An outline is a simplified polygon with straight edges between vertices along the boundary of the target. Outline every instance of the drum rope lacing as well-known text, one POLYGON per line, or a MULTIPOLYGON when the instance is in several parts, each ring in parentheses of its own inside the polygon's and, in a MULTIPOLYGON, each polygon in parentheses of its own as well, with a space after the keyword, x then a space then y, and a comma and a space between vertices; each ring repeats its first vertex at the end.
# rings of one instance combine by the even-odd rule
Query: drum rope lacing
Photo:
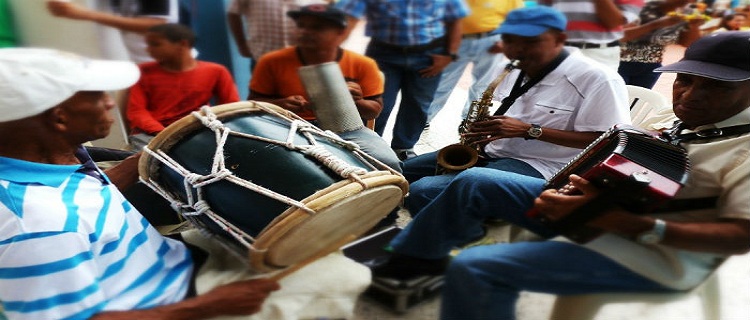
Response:
MULTIPOLYGON (((225 180, 281 202, 300 209, 311 215, 317 213, 303 203, 238 177, 234 176, 233 172, 225 166, 224 147, 230 135, 248 138, 283 146, 288 149, 299 151, 315 159, 343 178, 355 181, 368 190, 367 184, 358 176, 368 173, 366 169, 348 164, 321 145, 313 138, 316 134, 351 151, 363 163, 375 170, 374 163, 396 174, 400 174, 376 159, 361 151, 358 144, 344 140, 331 131, 323 131, 301 118, 292 119, 286 141, 281 141, 231 130, 211 111, 209 106, 204 106, 199 111, 190 113, 206 127, 216 134, 216 146, 210 175, 202 175, 189 171, 161 150, 151 150, 145 146, 143 150, 183 177, 183 185, 187 199, 187 204, 175 197, 155 182, 142 179, 142 182, 166 199, 175 210, 179 212, 203 234, 207 236, 214 236, 196 217, 204 214, 244 246, 258 252, 267 251, 256 249, 251 243, 255 242, 254 238, 219 215, 212 211, 208 203, 204 200, 203 187, 221 180, 225 180), (294 140, 297 134, 303 135, 310 145, 295 145, 294 140)), ((285 120, 289 115, 280 114, 257 103, 256 106, 285 120)))

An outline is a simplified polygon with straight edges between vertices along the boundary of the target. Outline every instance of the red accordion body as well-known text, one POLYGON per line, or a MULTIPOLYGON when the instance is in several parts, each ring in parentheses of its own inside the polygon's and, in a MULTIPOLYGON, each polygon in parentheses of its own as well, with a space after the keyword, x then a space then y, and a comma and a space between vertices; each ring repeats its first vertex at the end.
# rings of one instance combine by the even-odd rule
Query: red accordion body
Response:
MULTIPOLYGON (((601 208, 607 204, 618 205, 634 213, 648 213, 672 198, 686 182, 690 166, 686 151, 682 147, 668 143, 652 133, 640 130, 631 126, 615 126, 592 143, 550 179, 547 183, 547 188, 559 189, 568 183, 568 177, 573 173, 585 178, 603 190, 603 199, 597 199, 601 208)), ((589 206, 572 213, 559 221, 542 221, 572 239, 581 242, 587 241, 594 234, 584 226, 588 220, 596 217, 598 213, 589 206)), ((535 216, 535 212, 530 210, 529 215, 535 216)))

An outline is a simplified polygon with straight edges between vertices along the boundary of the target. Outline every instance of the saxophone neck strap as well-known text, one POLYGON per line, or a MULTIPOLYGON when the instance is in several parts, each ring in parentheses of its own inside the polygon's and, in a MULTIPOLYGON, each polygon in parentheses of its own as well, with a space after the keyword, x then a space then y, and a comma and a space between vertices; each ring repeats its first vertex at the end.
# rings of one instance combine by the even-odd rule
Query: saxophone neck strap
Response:
POLYGON ((509 95, 501 101, 501 105, 500 106, 493 115, 497 116, 504 115, 511 106, 517 99, 528 91, 532 87, 538 83, 561 64, 569 55, 569 51, 562 49, 560 53, 544 68, 538 76, 529 80, 529 81, 522 85, 523 80, 525 76, 525 72, 521 71, 509 95))

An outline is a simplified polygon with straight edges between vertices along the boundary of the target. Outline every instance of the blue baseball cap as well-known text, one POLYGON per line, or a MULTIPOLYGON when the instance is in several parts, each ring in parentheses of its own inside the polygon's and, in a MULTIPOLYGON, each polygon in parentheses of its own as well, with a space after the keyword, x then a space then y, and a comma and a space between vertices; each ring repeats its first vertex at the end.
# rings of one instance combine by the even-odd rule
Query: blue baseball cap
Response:
POLYGON ((509 12, 505 20, 500 27, 498 31, 502 34, 508 34, 529 37, 535 37, 545 32, 550 29, 555 29, 561 31, 565 30, 567 22, 566 17, 559 11, 548 6, 535 6, 516 9, 509 12))

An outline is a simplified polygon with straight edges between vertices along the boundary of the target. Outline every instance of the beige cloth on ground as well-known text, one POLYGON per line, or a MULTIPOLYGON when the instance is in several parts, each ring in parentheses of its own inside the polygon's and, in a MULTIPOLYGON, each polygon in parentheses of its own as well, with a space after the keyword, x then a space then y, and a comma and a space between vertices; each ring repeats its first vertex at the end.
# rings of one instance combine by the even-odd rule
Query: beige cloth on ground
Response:
MULTIPOLYGON (((251 316, 233 317, 222 317, 218 319, 234 319, 253 320, 270 319, 287 320, 328 318, 333 319, 348 319, 353 318, 355 304, 359 296, 371 283, 370 269, 346 257, 339 252, 334 252, 304 267, 280 280, 281 289, 272 293, 265 302, 261 311, 251 316)), ((184 240, 200 247, 210 253, 209 258, 199 271, 196 281, 197 294, 203 294, 216 286, 244 279, 265 277, 249 270, 246 263, 214 240, 207 238, 194 229, 182 233, 184 240)))

